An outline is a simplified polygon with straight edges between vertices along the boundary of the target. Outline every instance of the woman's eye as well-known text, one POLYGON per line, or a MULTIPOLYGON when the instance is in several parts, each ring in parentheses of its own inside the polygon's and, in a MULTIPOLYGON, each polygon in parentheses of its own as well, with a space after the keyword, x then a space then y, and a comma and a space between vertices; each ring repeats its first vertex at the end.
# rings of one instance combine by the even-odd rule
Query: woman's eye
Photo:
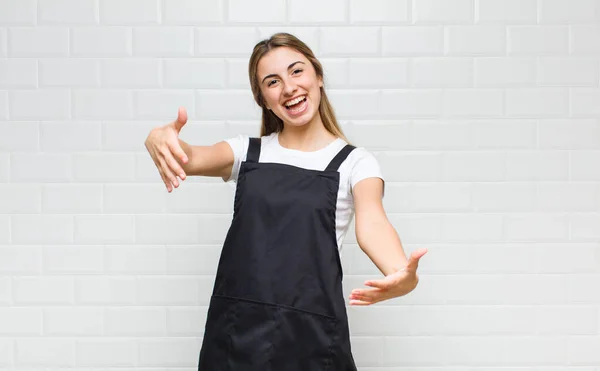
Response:
POLYGON ((276 81, 277 80, 271 80, 268 84, 267 86, 271 86, 272 83, 276 81))
POLYGON ((302 69, 297 69, 293 72, 302 72, 302 69))

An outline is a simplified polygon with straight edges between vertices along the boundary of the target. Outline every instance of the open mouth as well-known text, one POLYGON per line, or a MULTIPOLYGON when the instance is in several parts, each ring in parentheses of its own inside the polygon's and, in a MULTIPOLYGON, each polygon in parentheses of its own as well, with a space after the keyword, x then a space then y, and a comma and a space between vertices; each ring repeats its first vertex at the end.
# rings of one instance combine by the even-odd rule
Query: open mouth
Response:
POLYGON ((297 113, 302 111, 305 109, 306 105, 307 96, 305 96, 293 105, 285 105, 286 110, 287 110, 291 113, 297 113))

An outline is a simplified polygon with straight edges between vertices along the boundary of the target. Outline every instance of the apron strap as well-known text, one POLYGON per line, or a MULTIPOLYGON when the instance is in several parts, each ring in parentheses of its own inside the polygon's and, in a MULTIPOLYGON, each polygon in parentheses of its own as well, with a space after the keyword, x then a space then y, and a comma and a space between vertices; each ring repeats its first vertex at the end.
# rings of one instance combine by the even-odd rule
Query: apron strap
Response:
POLYGON ((253 137, 249 138, 249 145, 248 149, 246 162, 251 162, 258 163, 259 161, 260 154, 261 148, 261 138, 258 138, 253 137))
POLYGON ((337 171, 339 167, 351 152, 351 151, 355 149, 356 147, 349 144, 348 144, 338 152, 338 154, 334 157, 325 170, 326 171, 337 171))

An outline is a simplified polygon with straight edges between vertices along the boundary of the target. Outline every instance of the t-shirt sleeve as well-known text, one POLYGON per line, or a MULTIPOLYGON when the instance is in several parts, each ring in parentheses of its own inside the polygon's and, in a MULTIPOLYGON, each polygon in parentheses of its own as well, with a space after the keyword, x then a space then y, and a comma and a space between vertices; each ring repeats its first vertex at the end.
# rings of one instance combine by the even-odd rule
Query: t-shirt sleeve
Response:
POLYGON ((352 152, 355 152, 355 159, 350 176, 350 180, 351 190, 359 182, 364 179, 373 177, 382 179, 384 183, 384 194, 385 192, 385 181, 379 163, 374 155, 364 148, 357 148, 352 152))
POLYGON ((240 135, 224 140, 231 146, 234 156, 234 160, 230 177, 222 179, 226 182, 231 182, 229 181, 237 182, 237 180, 241 164, 245 159, 247 151, 249 144, 249 136, 241 134, 240 135))

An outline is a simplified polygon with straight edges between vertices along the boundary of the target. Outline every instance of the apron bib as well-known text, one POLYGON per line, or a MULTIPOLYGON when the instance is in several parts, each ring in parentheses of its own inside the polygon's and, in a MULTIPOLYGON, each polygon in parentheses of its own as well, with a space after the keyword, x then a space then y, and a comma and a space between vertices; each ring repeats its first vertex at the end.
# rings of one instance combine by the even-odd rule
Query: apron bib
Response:
POLYGON ((336 236, 335 215, 340 176, 337 169, 355 147, 347 145, 337 154, 324 171, 313 170, 280 163, 259 163, 261 143, 259 138, 250 138, 247 160, 241 164, 235 195, 233 219, 222 249, 209 307, 198 367, 199 371, 357 371, 351 351, 347 316, 342 288, 342 271, 336 236))

